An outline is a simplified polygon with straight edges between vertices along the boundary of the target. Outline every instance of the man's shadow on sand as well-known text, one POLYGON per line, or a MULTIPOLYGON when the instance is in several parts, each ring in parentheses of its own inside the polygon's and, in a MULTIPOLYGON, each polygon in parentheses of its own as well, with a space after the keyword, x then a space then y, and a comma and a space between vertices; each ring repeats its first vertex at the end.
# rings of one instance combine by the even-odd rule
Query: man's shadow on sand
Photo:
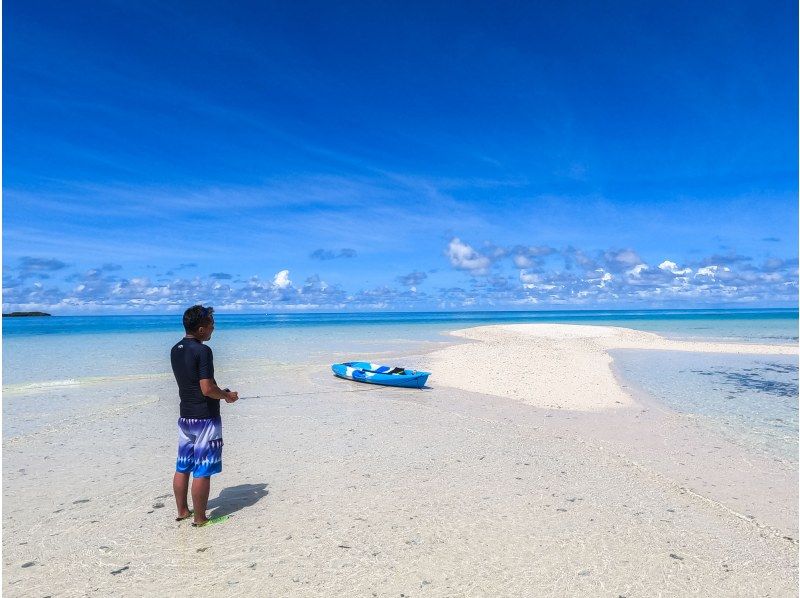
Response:
POLYGON ((255 504, 261 499, 269 494, 267 487, 268 483, 260 483, 258 484, 243 484, 236 486, 224 488, 216 498, 209 500, 207 507, 209 510, 214 509, 213 516, 229 515, 235 512, 255 504))

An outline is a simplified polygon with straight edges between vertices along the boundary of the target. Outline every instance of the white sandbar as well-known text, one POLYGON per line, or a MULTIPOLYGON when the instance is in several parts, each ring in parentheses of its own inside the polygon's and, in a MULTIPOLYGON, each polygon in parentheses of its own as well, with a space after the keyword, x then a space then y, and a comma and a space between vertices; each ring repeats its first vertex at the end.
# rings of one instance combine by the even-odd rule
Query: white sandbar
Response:
POLYGON ((511 398, 536 407, 582 411, 595 411, 610 408, 631 406, 634 400, 617 381, 611 368, 612 358, 607 351, 615 349, 669 350, 745 354, 797 354, 794 346, 678 341, 664 338, 656 334, 618 327, 556 324, 517 324, 484 326, 455 331, 450 334, 475 342, 454 345, 432 353, 428 365, 436 374, 436 383, 454 388, 511 398))

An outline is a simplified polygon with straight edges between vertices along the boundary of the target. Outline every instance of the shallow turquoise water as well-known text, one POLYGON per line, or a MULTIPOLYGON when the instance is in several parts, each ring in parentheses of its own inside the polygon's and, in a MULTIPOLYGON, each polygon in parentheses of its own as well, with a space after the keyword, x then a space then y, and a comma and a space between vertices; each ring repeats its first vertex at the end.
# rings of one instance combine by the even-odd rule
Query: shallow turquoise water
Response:
MULTIPOLYGON (((272 330, 281 331, 293 329, 348 329, 361 326, 363 331, 370 327, 402 330, 404 334, 418 334, 413 331, 421 327, 436 330, 491 324, 535 322, 552 322, 623 326, 675 336, 753 341, 794 342, 798 337, 798 310, 779 309, 729 310, 625 310, 547 311, 525 312, 515 311, 477 312, 339 313, 216 315, 219 330, 272 330)), ((179 315, 163 316, 80 316, 29 318, 4 318, 3 323, 3 339, 46 335, 107 334, 124 334, 166 332, 182 332, 179 315)))
MULTIPOLYGON (((671 337, 733 340, 745 342, 793 343, 797 340, 797 312, 789 310, 682 310, 638 311, 585 311, 414 313, 375 313, 218 315, 215 337, 210 344, 226 360, 253 360, 265 363, 293 361, 313 363, 335 355, 370 358, 374 354, 404 350, 426 341, 450 341, 442 334, 450 330, 478 325, 524 322, 552 322, 623 326, 655 332, 671 337)), ((100 316, 92 317, 4 318, 3 323, 3 386, 103 377, 112 377, 169 372, 167 351, 183 334, 180 316, 100 316)))
POLYGON ((629 382, 672 410, 693 416, 702 424, 710 426, 738 444, 767 456, 798 462, 798 355, 747 355, 661 351, 616 350, 613 354, 617 371, 629 382))
MULTIPOLYGON (((288 363, 302 363, 325 369, 333 360, 379 360, 381 355, 411 353, 455 340, 445 335, 446 331, 485 324, 548 322, 622 326, 679 338, 777 344, 797 344, 797 310, 679 310, 645 311, 619 311, 506 312, 231 315, 218 315, 215 335, 209 344, 215 352, 218 373, 251 368, 262 369, 288 363)), ((684 354, 646 351, 642 352, 618 352, 617 361, 624 376, 673 410, 697 416, 725 433, 768 453, 797 459, 797 358, 684 354)), ((184 335, 179 316, 101 316, 3 319, 3 387, 5 391, 43 389, 55 384, 110 380, 133 376, 170 375, 168 349, 184 335)))

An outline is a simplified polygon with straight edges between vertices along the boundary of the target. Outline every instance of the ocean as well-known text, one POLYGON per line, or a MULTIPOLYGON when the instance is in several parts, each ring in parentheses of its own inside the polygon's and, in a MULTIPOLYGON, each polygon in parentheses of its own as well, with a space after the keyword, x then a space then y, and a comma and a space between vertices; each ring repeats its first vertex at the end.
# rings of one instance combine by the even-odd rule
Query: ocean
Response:
MULTIPOLYGON (((489 324, 540 322, 623 326, 678 339, 797 345, 798 337, 798 311, 789 309, 719 310, 677 310, 383 313, 217 314, 215 336, 209 343, 216 353, 218 368, 236 371, 252 365, 260 369, 300 363, 323 369, 332 361, 355 359, 378 360, 385 355, 410 355, 455 341, 445 335, 449 330, 489 324)), ((752 356, 631 351, 619 351, 614 354, 617 372, 634 386, 674 411, 692 416, 758 450, 780 458, 797 459, 798 409, 798 357, 752 356)), ((36 401, 37 389, 110 383, 170 375, 169 348, 183 335, 180 315, 161 316, 75 316, 3 319, 3 366, 4 416, 9 409, 25 409, 24 402, 36 401)), ((429 383, 435 384, 435 371, 429 383)))

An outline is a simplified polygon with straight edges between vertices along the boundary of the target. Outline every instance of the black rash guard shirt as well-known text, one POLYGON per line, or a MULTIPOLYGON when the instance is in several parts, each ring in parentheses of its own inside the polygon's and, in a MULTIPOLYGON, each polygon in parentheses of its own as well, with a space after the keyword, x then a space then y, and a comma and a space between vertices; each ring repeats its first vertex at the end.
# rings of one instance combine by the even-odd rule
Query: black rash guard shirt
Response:
POLYGON ((214 379, 213 354, 211 348, 194 338, 187 337, 180 340, 171 350, 171 365, 179 388, 180 406, 180 417, 185 418, 210 419, 220 419, 220 401, 203 396, 200 386, 200 379, 214 379))

